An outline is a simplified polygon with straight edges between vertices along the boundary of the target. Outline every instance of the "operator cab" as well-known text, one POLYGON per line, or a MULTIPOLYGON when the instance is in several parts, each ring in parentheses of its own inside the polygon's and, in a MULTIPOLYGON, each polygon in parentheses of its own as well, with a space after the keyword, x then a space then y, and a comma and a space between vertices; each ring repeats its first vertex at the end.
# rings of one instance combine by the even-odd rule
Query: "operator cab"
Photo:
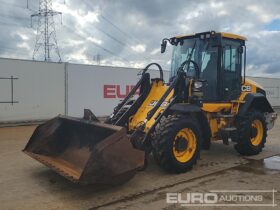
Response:
MULTIPOLYGON (((242 64, 242 60, 246 60, 246 54, 245 42, 246 38, 241 36, 222 32, 218 33, 212 31, 210 32, 198 33, 193 35, 179 36, 168 39, 164 39, 162 43, 162 51, 164 53, 167 41, 173 45, 173 51, 171 64, 170 79, 171 81, 177 74, 177 72, 182 63, 189 59, 191 60, 184 70, 186 71, 186 75, 205 82, 202 87, 203 97, 202 101, 226 101, 236 99, 241 94, 242 74, 242 64), (195 72, 198 65, 198 74, 195 72)), ((244 73, 245 71, 245 64, 244 66, 244 73)))

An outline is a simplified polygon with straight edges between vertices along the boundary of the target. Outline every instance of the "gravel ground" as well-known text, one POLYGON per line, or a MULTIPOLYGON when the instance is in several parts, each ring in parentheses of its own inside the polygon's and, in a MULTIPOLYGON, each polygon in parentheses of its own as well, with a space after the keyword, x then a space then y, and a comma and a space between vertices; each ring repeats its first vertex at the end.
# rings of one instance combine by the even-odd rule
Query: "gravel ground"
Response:
MULTIPOLYGON (((278 119, 277 125, 269 133, 266 146, 262 154, 249 158, 242 157, 235 152, 232 145, 227 146, 220 143, 213 143, 211 150, 202 152, 201 159, 191 172, 177 175, 163 173, 152 160, 150 162, 146 170, 137 174, 132 180, 120 186, 111 187, 83 186, 76 185, 71 183, 62 177, 56 174, 43 165, 30 158, 21 152, 36 126, 25 126, 4 128, 0 128, 0 152, 1 156, 0 163, 1 168, 0 173, 0 187, 1 191, 0 200, 0 209, 92 209, 187 209, 179 204, 166 204, 166 193, 182 193, 183 196, 189 193, 201 193, 213 190, 280 190, 280 162, 277 155, 280 153, 280 145, 279 141, 280 131, 280 123, 278 119), (276 156, 273 158, 267 158, 272 156, 276 156)), ((268 209, 272 207, 226 207, 237 209, 268 209)), ((191 208, 198 209, 224 209, 224 207, 205 207, 199 206, 191 208)), ((264 197, 264 202, 271 202, 271 194, 267 193, 264 197)), ((275 193, 275 203, 280 205, 280 198, 279 193, 275 193)))

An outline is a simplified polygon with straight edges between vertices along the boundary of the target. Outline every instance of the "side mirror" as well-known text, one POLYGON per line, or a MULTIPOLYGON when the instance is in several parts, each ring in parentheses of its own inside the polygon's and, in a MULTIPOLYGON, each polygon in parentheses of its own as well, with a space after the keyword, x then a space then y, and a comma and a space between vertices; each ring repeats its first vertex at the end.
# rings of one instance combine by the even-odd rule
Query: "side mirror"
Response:
POLYGON ((164 53, 166 49, 167 43, 167 41, 166 40, 162 40, 161 49, 161 53, 164 53))

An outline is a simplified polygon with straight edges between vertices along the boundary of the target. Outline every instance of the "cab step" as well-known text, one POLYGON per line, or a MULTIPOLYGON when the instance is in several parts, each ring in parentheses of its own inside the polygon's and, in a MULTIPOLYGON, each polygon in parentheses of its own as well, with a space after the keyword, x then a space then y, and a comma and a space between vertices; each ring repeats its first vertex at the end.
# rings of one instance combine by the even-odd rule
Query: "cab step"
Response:
POLYGON ((217 117, 222 118, 232 118, 236 115, 232 114, 218 114, 217 117))
POLYGON ((235 127, 225 127, 227 128, 223 128, 220 130, 227 132, 237 131, 236 130, 238 129, 235 127))

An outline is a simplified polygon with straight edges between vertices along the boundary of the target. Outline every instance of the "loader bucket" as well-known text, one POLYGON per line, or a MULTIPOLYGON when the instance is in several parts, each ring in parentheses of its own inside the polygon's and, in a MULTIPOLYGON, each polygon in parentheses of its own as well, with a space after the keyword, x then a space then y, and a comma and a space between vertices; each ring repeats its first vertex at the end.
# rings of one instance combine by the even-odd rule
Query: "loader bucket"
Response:
POLYGON ((76 118, 63 116, 59 116, 37 127, 26 146, 23 152, 52 169, 59 174, 76 183, 87 184, 117 184, 125 182, 134 176, 137 169, 144 165, 144 152, 133 148, 127 136, 125 128, 117 126, 76 118))

